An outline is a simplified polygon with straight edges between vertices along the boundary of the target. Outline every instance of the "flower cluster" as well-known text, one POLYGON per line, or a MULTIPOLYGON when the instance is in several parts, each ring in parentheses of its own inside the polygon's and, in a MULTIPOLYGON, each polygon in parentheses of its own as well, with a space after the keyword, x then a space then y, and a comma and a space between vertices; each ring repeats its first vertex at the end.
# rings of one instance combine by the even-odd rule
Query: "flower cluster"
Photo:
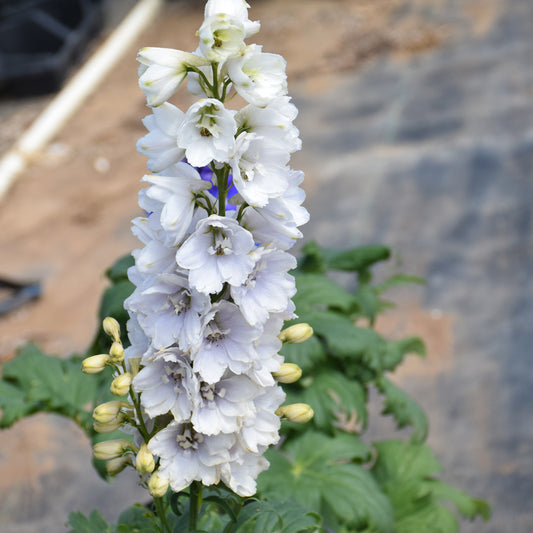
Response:
MULTIPOLYGON (((286 397, 276 381, 289 382, 298 372, 289 365, 282 367, 280 332, 285 319, 294 318, 295 283, 288 271, 297 266, 294 257, 287 252, 301 236, 299 226, 308 221, 308 213, 301 205, 305 195, 300 186, 304 174, 287 166, 292 153, 300 148, 299 132, 292 123, 298 112, 287 95, 285 61, 281 56, 262 52, 261 45, 246 45, 245 39, 259 30, 259 23, 248 20, 248 6, 244 0, 208 0, 204 20, 199 32, 199 48, 192 54, 170 49, 142 48, 139 54, 139 83, 153 112, 143 120, 149 133, 138 141, 138 151, 148 157, 149 174, 142 179, 150 186, 139 193, 139 204, 146 214, 133 221, 133 231, 145 246, 133 252, 135 263, 128 274, 136 289, 124 304, 130 315, 128 333, 131 344, 125 351, 125 374, 134 376, 130 382, 141 403, 135 416, 145 430, 143 452, 156 457, 149 486, 154 495, 164 493, 168 484, 176 493, 197 480, 208 486, 221 481, 241 496, 254 494, 256 476, 268 466, 262 453, 279 439, 280 416, 291 416, 287 407, 278 409, 286 397), (190 92, 200 97, 185 113, 167 101, 185 79, 190 92), (226 103, 237 94, 248 103, 240 111, 226 107, 226 103)), ((295 418, 303 422, 313 413, 307 406, 296 406, 295 418)))

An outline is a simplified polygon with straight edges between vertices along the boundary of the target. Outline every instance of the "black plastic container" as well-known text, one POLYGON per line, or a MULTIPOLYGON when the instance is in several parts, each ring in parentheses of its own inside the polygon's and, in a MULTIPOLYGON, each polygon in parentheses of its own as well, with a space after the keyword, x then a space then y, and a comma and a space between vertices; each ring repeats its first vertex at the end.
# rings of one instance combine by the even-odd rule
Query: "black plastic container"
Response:
POLYGON ((0 89, 4 92, 21 96, 39 95, 57 91, 61 86, 70 68, 79 59, 88 43, 101 30, 102 18, 100 2, 96 0, 20 0, 16 2, 1 0, 0 5, 0 89))

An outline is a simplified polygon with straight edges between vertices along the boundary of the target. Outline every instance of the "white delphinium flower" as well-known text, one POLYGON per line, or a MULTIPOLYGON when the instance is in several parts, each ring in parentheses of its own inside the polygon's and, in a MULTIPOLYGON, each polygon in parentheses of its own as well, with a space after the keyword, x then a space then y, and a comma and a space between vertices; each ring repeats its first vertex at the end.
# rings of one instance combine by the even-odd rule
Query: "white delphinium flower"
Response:
POLYGON ((152 339, 152 343, 155 349, 160 350, 176 344, 185 352, 200 341, 202 333, 202 316, 210 309, 211 305, 209 297, 189 287, 187 277, 182 273, 159 274, 155 279, 151 278, 146 279, 142 284, 136 282, 137 288, 127 301, 127 308, 138 313, 138 321, 144 332, 152 339))
POLYGON ((193 165, 199 167, 207 165, 213 160, 221 162, 227 162, 234 147, 234 138, 237 128, 232 111, 225 110, 224 104, 213 98, 199 100, 189 108, 178 131, 178 145, 184 149, 188 162, 193 165))
MULTIPOLYGON (((295 318, 292 299, 296 285, 289 271, 297 265, 294 258, 286 252, 302 234, 298 227, 307 221, 307 211, 303 207, 302 174, 288 168, 290 154, 301 148, 297 129, 292 123, 298 112, 286 94, 285 60, 279 55, 263 53, 259 45, 246 46, 245 39, 259 29, 259 23, 248 20, 248 4, 243 0, 208 0, 199 34, 199 48, 192 54, 161 48, 143 48, 139 54, 139 82, 154 113, 143 120, 148 132, 138 143, 138 151, 148 157, 148 170, 157 173, 143 178, 148 187, 139 193, 139 204, 145 213, 133 221, 133 230, 145 247, 132 253, 136 262, 127 275, 136 288, 124 304, 130 315, 128 330, 131 347, 110 352, 109 360, 122 365, 131 386, 133 407, 128 413, 135 444, 148 459, 137 466, 142 476, 152 473, 148 486, 156 498, 162 497, 168 485, 177 493, 196 481, 210 486, 221 481, 242 497, 255 493, 257 475, 269 466, 262 453, 279 440, 280 406, 286 398, 274 375, 282 365, 280 334, 284 320, 295 318), (184 113, 166 102, 186 76, 190 92, 202 97, 184 113), (224 102, 236 92, 250 104, 238 112, 226 108, 224 102), (227 195, 238 208, 228 205, 227 195)), ((196 493, 191 487, 191 503, 196 493)))
POLYGON ((140 50, 137 59, 141 64, 139 68, 139 86, 145 93, 148 105, 154 107, 160 105, 173 95, 187 75, 188 70, 192 67, 199 67, 210 63, 206 59, 193 54, 172 49, 153 47, 145 47, 140 50))
POLYGON ((158 107, 154 108, 153 114, 146 117, 142 121, 149 133, 137 141, 137 151, 148 158, 147 167, 151 172, 159 172, 175 163, 179 162, 185 155, 185 150, 177 145, 177 133, 184 117, 183 111, 169 103, 165 102, 158 107))
POLYGON ((273 144, 266 143, 264 138, 252 133, 243 133, 236 139, 236 148, 231 163, 234 184, 242 197, 248 204, 258 208, 267 204, 269 198, 275 198, 282 194, 288 187, 285 166, 289 159, 289 153, 273 144))
POLYGON ((221 300, 212 306, 211 310, 204 316, 204 336, 198 347, 190 352, 194 371, 200 375, 203 381, 212 384, 218 382, 228 369, 235 374, 243 374, 249 370, 257 356, 254 342, 261 334, 261 328, 249 326, 236 305, 225 300, 221 300))
POLYGON ((160 475, 169 480, 172 490, 178 492, 189 486, 192 481, 199 481, 206 485, 217 484, 220 480, 220 465, 227 463, 230 458, 230 450, 235 441, 235 435, 221 433, 217 435, 207 436, 198 433, 188 424, 183 424, 173 421, 153 437, 148 444, 148 450, 160 458, 161 463, 158 471, 160 475))
POLYGON ((223 283, 227 282, 231 285, 239 285, 243 283, 254 267, 255 261, 250 254, 255 246, 252 235, 238 224, 236 220, 216 215, 212 215, 199 222, 194 232, 181 246, 176 255, 176 260, 179 266, 183 269, 189 270, 189 282, 192 287, 201 292, 208 293, 216 293, 222 290, 223 283))
POLYGON ((205 7, 204 16, 207 19, 218 14, 225 14, 230 17, 241 22, 245 30, 246 35, 244 36, 248 37, 258 32, 260 28, 260 23, 257 21, 250 21, 248 18, 248 12, 249 4, 244 0, 208 0, 205 7))
POLYGON ((161 203, 162 207, 159 217, 160 225, 171 239, 171 244, 175 246, 180 243, 192 222, 198 194, 210 188, 210 184, 203 180, 195 169, 185 163, 179 163, 173 167, 176 171, 174 176, 153 175, 144 177, 143 181, 154 185, 145 192, 148 197, 161 203))
POLYGON ((282 251, 271 248, 259 248, 254 252, 254 256, 257 260, 253 270, 241 286, 231 286, 231 294, 234 301, 239 307, 243 315, 250 324, 254 325, 265 323, 271 313, 283 312, 289 306, 289 301, 296 292, 294 278, 287 273, 296 267, 296 261, 293 256, 282 251))
POLYGON ((229 76, 237 93, 250 103, 259 106, 266 106, 274 99, 287 93, 286 72, 285 74, 286 63, 283 57, 277 54, 263 53, 260 45, 250 45, 243 54, 228 61, 227 66, 229 76))
POLYGON ((185 357, 168 352, 168 354, 159 356, 148 364, 134 377, 133 384, 135 390, 142 393, 143 406, 146 413, 153 418, 159 415, 163 415, 170 411, 177 422, 187 422, 190 418, 193 408, 192 399, 198 386, 197 381, 185 357))
POLYGON ((235 117, 239 131, 243 131, 249 133, 254 133, 264 138, 266 142, 275 144, 290 153, 298 151, 301 147, 301 142, 298 129, 294 126, 293 122, 298 113, 297 108, 290 101, 290 97, 286 96, 282 96, 273 100, 264 107, 259 107, 252 105, 248 105, 238 111, 235 117))
POLYGON ((199 389, 194 399, 194 411, 191 418, 194 429, 198 432, 207 435, 212 435, 220 433, 235 433, 240 429, 243 419, 247 419, 255 414, 254 398, 262 392, 261 388, 247 377, 243 375, 235 375, 227 372, 218 382, 214 383, 201 382, 199 389))

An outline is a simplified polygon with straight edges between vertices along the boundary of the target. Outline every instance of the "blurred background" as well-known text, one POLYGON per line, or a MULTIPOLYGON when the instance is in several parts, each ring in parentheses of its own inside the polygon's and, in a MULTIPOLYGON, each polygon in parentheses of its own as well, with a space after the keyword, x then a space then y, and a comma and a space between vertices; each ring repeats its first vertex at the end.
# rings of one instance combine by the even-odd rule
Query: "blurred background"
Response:
MULTIPOLYGON (((533 421, 533 377, 530 354, 533 343, 532 231, 533 157, 533 2, 527 0, 251 0, 250 19, 262 21, 262 31, 254 38, 268 52, 283 54, 288 63, 289 91, 300 111, 297 121, 304 147, 291 161, 293 168, 305 170, 310 223, 304 227, 305 239, 343 248, 382 242, 395 251, 395 259, 377 273, 385 275, 398 270, 427 279, 427 286, 400 289, 392 295, 398 306, 379 320, 378 329, 392 338, 414 333, 426 339, 429 354, 426 360, 408 359, 395 377, 428 412, 431 427, 429 441, 445 468, 444 479, 493 504, 494 516, 490 523, 464 523, 465 533, 527 532, 533 530, 533 421)), ((160 46, 192 51, 197 45, 195 34, 203 18, 202 0, 171 0, 48 146, 32 157, 29 165, 0 200, 0 277, 22 283, 41 282, 41 297, 0 316, 0 364, 11 359, 18 347, 31 340, 50 353, 65 355, 85 350, 96 328, 96 312, 105 281, 103 272, 115 259, 139 245, 130 233, 130 220, 138 214, 136 199, 146 160, 135 152, 135 141, 146 132, 140 121, 149 112, 137 84, 135 55, 139 46, 160 46)), ((75 424, 53 416, 37 415, 0 434, 0 528, 3 533, 60 533, 70 511, 98 508, 110 520, 144 493, 135 487, 135 475, 122 475, 110 486, 99 479, 90 464, 90 446, 75 424)), ((35 1, 0 3, 0 153, 7 153, 67 80, 91 55, 136 4, 133 0, 86 0, 84 22, 39 20, 44 42, 33 28, 12 26, 14 9, 37 9, 35 1), (34 53, 46 50, 45 69, 24 77, 8 59, 17 42, 30 64, 34 53), (68 34, 70 50, 63 51, 68 34)), ((372 436, 391 436, 392 425, 370 427, 372 436)), ((183 108, 191 101, 183 88, 173 102, 183 108)))

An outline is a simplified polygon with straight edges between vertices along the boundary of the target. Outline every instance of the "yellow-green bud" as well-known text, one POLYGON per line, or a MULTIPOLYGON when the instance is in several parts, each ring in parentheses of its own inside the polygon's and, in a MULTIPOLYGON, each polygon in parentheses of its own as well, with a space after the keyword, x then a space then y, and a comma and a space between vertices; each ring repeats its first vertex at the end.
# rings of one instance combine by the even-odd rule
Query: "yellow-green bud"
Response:
POLYGON ((123 396, 128 393, 133 378, 130 372, 125 372, 114 379, 111 384, 110 389, 111 393, 117 396, 123 396))
POLYGON ((112 361, 116 363, 121 363, 124 359, 124 350, 123 346, 121 342, 113 342, 111 347, 110 350, 110 356, 112 361))
POLYGON ((276 410, 276 415, 283 417, 287 419, 292 422, 299 423, 305 423, 312 419, 314 412, 312 408, 308 405, 304 403, 298 403, 294 404, 283 406, 276 410))
POLYGON ((109 460, 106 465, 106 470, 109 476, 114 476, 118 474, 122 471, 128 466, 132 464, 131 456, 122 456, 124 457, 119 457, 109 460))
POLYGON ((107 354, 100 354, 98 355, 90 356, 82 361, 82 371, 87 374, 96 374, 104 370, 107 364, 110 360, 110 356, 107 354))
POLYGON ((289 327, 283 330, 278 337, 282 342, 287 343, 295 344, 302 343, 309 339, 313 334, 313 330, 309 324, 305 323, 300 323, 289 327))
POLYGON ((168 489, 169 485, 169 481, 158 474, 158 471, 152 474, 148 483, 148 489, 150 494, 155 498, 159 498, 163 497, 166 493, 168 489))
POLYGON ((93 425, 94 430, 99 433, 109 433, 114 431, 120 428, 123 424, 126 419, 125 413, 119 413, 117 417, 109 422, 103 423, 95 421, 93 425))
POLYGON ((155 468, 155 461, 152 453, 148 449, 146 443, 143 443, 140 448, 136 456, 135 463, 136 469, 139 473, 144 474, 152 473, 155 468))
POLYGON ((96 407, 93 412, 93 417, 96 423, 105 424, 113 422, 118 416, 122 408, 127 408, 131 407, 128 402, 116 400, 104 403, 96 407))
POLYGON ((291 363, 284 363, 277 372, 273 372, 273 376, 278 382, 287 384, 297 382, 295 381, 299 380, 302 374, 302 369, 298 365, 291 363))
POLYGON ((104 332, 116 342, 120 342, 120 328, 119 324, 117 320, 111 317, 106 317, 103 321, 103 326, 104 332))
POLYGON ((103 460, 107 461, 122 456, 127 450, 132 448, 132 443, 125 439, 117 439, 96 443, 93 447, 93 456, 97 459, 103 460))

